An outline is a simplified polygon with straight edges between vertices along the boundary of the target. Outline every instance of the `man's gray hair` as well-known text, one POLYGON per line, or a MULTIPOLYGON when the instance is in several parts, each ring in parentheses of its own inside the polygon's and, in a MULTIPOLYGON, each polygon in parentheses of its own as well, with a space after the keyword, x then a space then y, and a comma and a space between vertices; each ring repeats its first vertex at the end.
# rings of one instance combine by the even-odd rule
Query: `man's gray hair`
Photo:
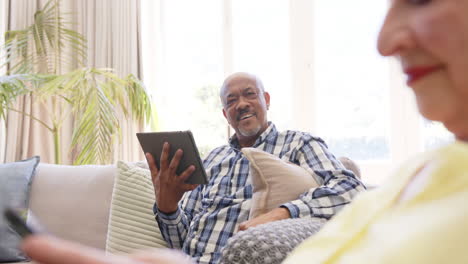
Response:
POLYGON ((250 79, 255 81, 257 87, 260 91, 261 93, 265 92, 264 86, 263 83, 256 75, 245 72, 237 72, 228 76, 224 81, 220 89, 220 96, 222 101, 223 99, 223 94, 229 82, 233 79, 238 77, 242 77, 250 79))

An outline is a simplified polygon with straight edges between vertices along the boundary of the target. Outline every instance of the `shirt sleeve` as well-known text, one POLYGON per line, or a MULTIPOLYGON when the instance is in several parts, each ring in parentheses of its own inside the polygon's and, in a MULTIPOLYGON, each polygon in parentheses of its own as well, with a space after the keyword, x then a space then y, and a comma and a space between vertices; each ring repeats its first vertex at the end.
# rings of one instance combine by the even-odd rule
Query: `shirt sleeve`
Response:
POLYGON ((158 210, 157 204, 155 204, 153 209, 155 216, 157 222, 162 235, 165 240, 171 248, 182 249, 189 227, 195 211, 197 210, 200 205, 201 201, 201 191, 202 186, 199 186, 191 192, 187 192, 179 204, 177 211, 171 214, 167 214, 162 212, 158 210))
MULTIPOLYGON (((203 192, 207 185, 200 185, 190 192, 185 193, 179 204, 177 211, 171 214, 167 214, 159 211, 156 203, 153 210, 157 222, 162 235, 165 240, 171 248, 182 249, 188 233, 193 217, 200 211, 202 200, 203 192)), ((204 167, 207 171, 208 182, 212 176, 208 169, 214 161, 215 163, 219 157, 223 157, 225 154, 225 147, 220 147, 211 151, 203 163, 204 167)))
POLYGON ((286 203, 281 206, 288 209, 292 218, 305 217, 315 217, 329 219, 333 216, 347 204, 361 191, 365 190, 365 186, 355 176, 352 171, 346 170, 340 162, 330 153, 325 144, 321 139, 317 139, 310 136, 304 137, 302 141, 299 145, 294 162, 307 169, 321 187, 313 188, 299 196, 299 199, 286 203))

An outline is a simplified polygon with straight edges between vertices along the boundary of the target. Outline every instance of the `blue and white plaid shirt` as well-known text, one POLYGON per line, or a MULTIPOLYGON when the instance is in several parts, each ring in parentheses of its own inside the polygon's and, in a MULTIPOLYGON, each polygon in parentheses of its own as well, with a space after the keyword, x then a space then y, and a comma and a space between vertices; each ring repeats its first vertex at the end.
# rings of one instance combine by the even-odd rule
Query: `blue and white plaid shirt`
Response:
MULTIPOLYGON (((185 194, 176 212, 170 215, 159 212, 155 204, 154 212, 161 231, 164 238, 172 248, 179 248, 192 257, 199 263, 217 263, 221 255, 221 251, 229 239, 237 230, 240 223, 247 220, 251 206, 252 190, 249 174, 249 163, 240 150, 238 142, 235 136, 230 140, 230 145, 221 146, 213 150, 204 161, 204 166, 207 172, 209 183, 205 185, 200 185, 194 190, 185 194)), ((306 133, 295 131, 278 132, 274 125, 270 122, 268 127, 255 142, 254 147, 275 155, 282 159, 299 165, 308 170, 321 187, 312 189, 302 195, 298 199, 282 205, 289 209, 292 218, 305 217, 311 217, 330 218, 351 201, 354 196, 365 188, 352 172, 344 169, 343 165, 329 152, 323 140, 306 133)))

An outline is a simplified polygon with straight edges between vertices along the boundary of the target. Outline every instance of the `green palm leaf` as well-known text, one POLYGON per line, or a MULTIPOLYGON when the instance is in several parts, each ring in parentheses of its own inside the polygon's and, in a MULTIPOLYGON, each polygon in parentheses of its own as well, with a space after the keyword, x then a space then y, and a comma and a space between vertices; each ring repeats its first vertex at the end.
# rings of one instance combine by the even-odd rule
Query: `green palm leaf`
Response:
POLYGON ((10 31, 5 34, 6 38, 4 48, 9 59, 1 66, 8 66, 8 73, 24 73, 31 72, 35 67, 35 71, 46 73, 56 74, 62 66, 72 66, 77 62, 79 66, 83 66, 86 59, 86 40, 81 34, 66 27, 69 23, 66 22, 63 17, 59 16, 59 5, 57 0, 51 0, 46 4, 42 10, 38 10, 34 15, 34 23, 25 29, 21 30, 10 31), (12 65, 11 61, 20 61, 12 65), (70 57, 76 60, 65 59, 70 57))
POLYGON ((151 113, 150 100, 143 85, 136 78, 131 75, 124 79, 119 78, 108 69, 81 68, 66 74, 51 76, 36 91, 37 99, 44 102, 49 98, 60 93, 66 102, 71 105, 76 124, 72 139, 71 148, 77 152, 75 164, 84 164, 92 161, 100 163, 105 163, 110 161, 111 148, 120 132, 120 125, 117 117, 119 110, 128 116, 127 104, 131 110, 132 116, 139 120, 148 120, 151 113))
POLYGON ((0 118, 5 119, 7 111, 9 107, 18 96, 25 94, 29 92, 29 90, 24 83, 26 76, 22 75, 14 75, 12 76, 0 76, 0 118))
POLYGON ((7 111, 14 111, 11 107, 12 103, 19 95, 33 95, 35 99, 34 103, 41 104, 47 112, 49 120, 42 120, 27 113, 22 113, 29 116, 43 125, 53 133, 56 156, 56 163, 60 163, 60 128, 63 122, 71 115, 75 121, 70 150, 77 153, 74 164, 107 163, 111 161, 113 145, 120 136, 120 127, 118 113, 123 113, 127 118, 131 117, 139 121, 148 120, 151 114, 151 106, 150 99, 142 83, 133 75, 122 78, 114 74, 112 69, 85 68, 86 54, 86 39, 80 34, 66 27, 70 25, 60 14, 59 0, 50 0, 43 8, 34 14, 34 23, 23 30, 10 31, 6 33, 6 41, 4 46, 5 56, 0 58, 3 66, 7 66, 7 73, 12 75, 0 77, 0 118, 6 118, 7 111), (61 68, 76 69, 62 74, 61 68), (50 102, 53 106, 49 109, 50 102))

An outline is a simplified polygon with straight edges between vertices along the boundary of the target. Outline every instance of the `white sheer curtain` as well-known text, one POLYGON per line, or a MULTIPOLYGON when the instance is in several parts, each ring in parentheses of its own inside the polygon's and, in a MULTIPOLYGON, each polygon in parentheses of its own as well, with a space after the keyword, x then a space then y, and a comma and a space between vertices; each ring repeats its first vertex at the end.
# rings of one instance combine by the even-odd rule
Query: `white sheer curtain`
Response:
MULTIPOLYGON (((61 12, 73 14, 72 21, 76 22, 75 29, 84 35, 88 40, 88 66, 108 68, 114 68, 120 76, 132 74, 141 79, 140 52, 140 31, 139 16, 140 2, 132 0, 102 0, 98 1, 90 0, 77 1, 71 0, 61 0, 61 12)), ((41 155, 41 161, 50 163, 54 161, 53 139, 51 133, 29 118, 22 115, 10 112, 6 120, 6 131, 0 128, 0 161, 15 161, 34 155, 41 155)), ((9 13, 5 12, 5 17, 4 21, 6 30, 22 29, 32 23, 34 13, 38 7, 46 3, 46 0, 1 0, 1 4, 9 13)), ((135 136, 136 132, 140 131, 143 125, 122 117, 120 121, 122 130, 122 141, 117 143, 114 149, 114 160, 120 159, 130 161, 144 159, 135 136)), ((62 163, 67 164, 71 163, 71 156, 68 150, 73 129, 72 120, 68 120, 62 128, 61 148, 62 154, 62 163)), ((32 114, 44 120, 48 117, 46 113, 33 103, 35 99, 28 97, 24 97, 19 99, 14 108, 21 111, 32 114)))
MULTIPOLYGON (((33 155, 40 155, 43 162, 51 162, 54 160, 53 141, 51 133, 35 121, 26 116, 10 111, 5 122, 6 126, 5 141, 5 156, 4 161, 9 162, 24 159, 33 155)), ((44 4, 47 1, 17 0, 9 0, 5 3, 6 9, 5 16, 6 30, 16 30, 25 28, 33 22, 34 14, 38 7, 44 4)), ((40 106, 34 105, 34 99, 29 96, 24 96, 18 100, 13 106, 14 109, 36 116, 43 120, 47 120, 47 115, 40 106)), ((65 124, 64 129, 68 128, 65 124)), ((66 159, 64 155, 64 163, 66 159)))
MULTIPOLYGON (((88 41, 88 66, 104 68, 111 68, 115 69, 117 74, 121 76, 132 74, 138 78, 142 78, 141 59, 140 19, 139 15, 140 11, 140 0, 84 0, 80 1, 72 1, 75 5, 73 7, 77 13, 78 31, 86 37, 88 41)), ((135 133, 143 130, 143 124, 137 123, 132 120, 124 119, 122 114, 120 120, 122 135, 122 141, 117 143, 114 148, 114 160, 136 161, 144 158, 138 142, 135 133)))

